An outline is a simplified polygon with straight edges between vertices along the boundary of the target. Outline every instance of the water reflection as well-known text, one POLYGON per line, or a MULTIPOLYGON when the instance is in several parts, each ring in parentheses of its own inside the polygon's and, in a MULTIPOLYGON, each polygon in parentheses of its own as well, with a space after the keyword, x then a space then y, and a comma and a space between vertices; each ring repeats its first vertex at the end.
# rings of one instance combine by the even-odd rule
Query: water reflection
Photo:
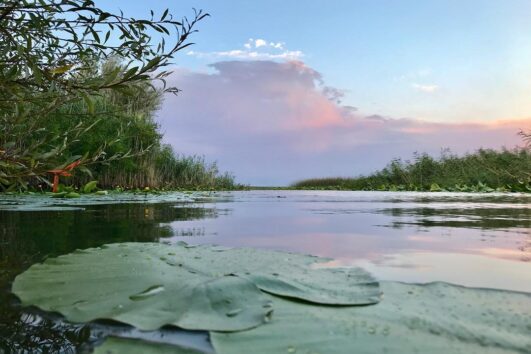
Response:
POLYGON ((40 316, 31 312, 8 311, 2 306, 0 312, 2 319, 0 323, 0 352, 5 353, 74 353, 86 350, 89 350, 86 344, 91 336, 90 326, 65 324, 59 320, 48 314, 45 316, 40 316))
POLYGON ((162 238, 171 236, 175 233, 168 223, 184 220, 194 220, 217 217, 218 210, 200 205, 148 204, 112 204, 110 205, 100 205, 86 206, 85 210, 47 211, 43 210, 18 212, 12 211, 0 210, 0 242, 6 245, 0 251, 0 257, 4 259, 4 254, 15 247, 18 253, 23 249, 32 248, 38 251, 39 255, 55 255, 67 253, 78 248, 85 248, 98 246, 105 243, 126 242, 155 242, 162 238), (16 246, 24 243, 23 247, 16 246))
POLYGON ((435 280, 473 287, 506 289, 531 293, 531 277, 529 264, 522 262, 516 262, 504 259, 490 257, 497 250, 491 249, 493 253, 484 255, 451 253, 405 252, 401 254, 392 254, 384 255, 372 260, 360 260, 342 261, 336 260, 320 265, 326 267, 359 266, 369 271, 380 280, 400 281, 414 283, 427 283, 435 280))
MULTIPOLYGON (((18 301, 8 290, 15 276, 34 263, 41 261, 46 257, 68 253, 74 250, 99 246, 106 243, 123 242, 156 242, 176 234, 175 229, 169 226, 170 222, 182 220, 192 220, 217 217, 218 210, 200 205, 164 204, 118 204, 85 206, 83 210, 54 210, 24 211, 0 210, 0 353, 37 353, 76 352, 90 349, 84 343, 97 341, 99 336, 91 336, 89 327, 63 323, 47 314, 41 316, 38 311, 22 309, 18 301)), ((201 235, 201 232, 184 229, 181 234, 201 235)))
POLYGON ((508 208, 502 205, 484 206, 481 208, 432 208, 425 207, 421 208, 391 208, 381 210, 381 213, 394 217, 390 225, 399 229, 402 225, 415 225, 425 227, 446 227, 465 228, 496 229, 501 230, 519 228, 528 229, 531 224, 531 214, 530 209, 522 206, 508 208))
MULTIPOLYGON (((418 251, 476 254, 527 262, 531 259, 531 196, 514 194, 418 193, 278 191, 233 192, 224 196, 222 200, 208 201, 204 204, 231 209, 232 214, 210 220, 175 222, 171 227, 203 227, 205 236, 195 241, 202 243, 217 243, 229 246, 260 247, 308 253, 350 261, 358 259, 375 259, 382 255, 418 251), (511 250, 511 252, 484 253, 485 249, 511 250)), ((171 240, 176 241, 181 238, 175 236, 171 240)))

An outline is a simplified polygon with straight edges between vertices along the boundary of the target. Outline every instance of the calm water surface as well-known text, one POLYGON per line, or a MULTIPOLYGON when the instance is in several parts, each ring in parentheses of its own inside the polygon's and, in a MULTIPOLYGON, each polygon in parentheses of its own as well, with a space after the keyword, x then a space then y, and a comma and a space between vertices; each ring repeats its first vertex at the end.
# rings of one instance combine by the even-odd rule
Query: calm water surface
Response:
POLYGON ((240 246, 294 251, 333 258, 322 266, 363 266, 381 279, 414 282, 444 281, 475 287, 486 287, 531 292, 531 195, 508 194, 420 193, 305 191, 248 191, 240 192, 177 194, 158 196, 105 197, 70 200, 54 200, 49 198, 0 196, 0 352, 20 351, 35 352, 43 348, 53 351, 71 352, 89 350, 99 329, 64 324, 57 319, 32 311, 21 309, 16 298, 8 292, 13 278, 32 264, 48 257, 68 253, 76 249, 117 242, 164 242, 213 243, 226 246, 240 246))

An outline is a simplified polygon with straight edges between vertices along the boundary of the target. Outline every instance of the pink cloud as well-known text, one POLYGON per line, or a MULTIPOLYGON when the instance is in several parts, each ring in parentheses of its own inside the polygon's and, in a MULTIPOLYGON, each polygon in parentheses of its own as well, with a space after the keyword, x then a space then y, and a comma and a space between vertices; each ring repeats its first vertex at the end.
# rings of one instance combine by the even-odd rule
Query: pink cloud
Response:
POLYGON ((325 85, 321 74, 299 61, 284 62, 262 61, 228 61, 213 64, 214 73, 204 73, 178 70, 170 79, 184 91, 177 97, 167 97, 160 115, 160 121, 167 140, 180 152, 190 154, 204 154, 210 159, 217 160, 222 168, 232 170, 243 182, 257 184, 285 184, 301 178, 313 176, 352 175, 367 173, 384 166, 392 157, 409 158, 414 151, 439 152, 441 148, 449 147, 458 154, 481 147, 511 147, 520 142, 516 134, 519 129, 531 127, 531 119, 468 123, 439 123, 405 118, 401 119, 365 114, 341 103, 342 91, 325 85))

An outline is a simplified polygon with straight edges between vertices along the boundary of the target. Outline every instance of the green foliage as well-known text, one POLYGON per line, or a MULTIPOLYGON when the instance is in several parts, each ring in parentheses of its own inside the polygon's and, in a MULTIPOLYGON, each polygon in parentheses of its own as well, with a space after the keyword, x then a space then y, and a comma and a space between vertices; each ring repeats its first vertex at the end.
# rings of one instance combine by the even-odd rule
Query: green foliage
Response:
POLYGON ((91 181, 89 182, 88 182, 83 186, 82 191, 84 193, 90 193, 94 192, 97 187, 97 181, 91 181))
POLYGON ((153 144, 150 151, 137 158, 117 161, 111 165, 102 165, 96 169, 95 175, 102 186, 130 189, 148 187, 160 189, 235 189, 234 177, 227 173, 220 173, 216 163, 207 163, 204 158, 196 156, 184 156, 176 154, 170 145, 161 144, 159 137, 153 144))
MULTIPOLYGON (((153 88, 151 81, 134 83, 134 90, 126 91, 105 89, 89 97, 82 95, 82 99, 69 101, 48 114, 47 119, 42 121, 42 128, 25 137, 24 145, 28 151, 32 151, 44 141, 51 150, 45 157, 49 161, 67 160, 62 166, 80 158, 84 159, 84 165, 78 168, 78 172, 68 183, 81 186, 91 180, 97 179, 100 186, 109 187, 143 188, 147 186, 158 188, 171 188, 230 189, 234 187, 234 178, 229 174, 220 174, 215 164, 208 164, 202 158, 177 156, 170 147, 161 145, 161 135, 153 117, 161 102, 163 90, 153 88), (61 137, 76 131, 80 133, 73 139, 64 138, 68 142, 59 149, 54 148, 54 140, 48 137, 61 137)), ((105 61, 94 62, 86 67, 94 78, 125 77, 129 69, 123 65, 118 57, 113 57, 105 61)), ((29 187, 47 184, 45 172, 52 165, 40 164, 41 171, 33 170, 27 175, 22 174, 19 183, 11 183, 8 179, 0 182, 6 188, 15 186, 20 187, 20 182, 29 187)), ((8 170, 1 170, 0 177, 7 176, 8 170)))
POLYGON ((65 198, 66 196, 69 192, 65 192, 67 191, 63 192, 54 193, 49 197, 54 198, 65 198))
POLYGON ((79 198, 80 196, 80 194, 76 192, 71 192, 67 193, 64 197, 67 198, 79 198))
POLYGON ((362 190, 399 191, 403 190, 414 191, 434 191, 479 192, 508 191, 517 192, 531 192, 531 150, 527 148, 516 148, 512 150, 504 149, 499 151, 490 149, 480 149, 475 152, 462 156, 458 156, 445 150, 438 160, 426 154, 415 154, 413 161, 396 159, 383 169, 370 175, 353 178, 323 178, 303 180, 293 185, 297 188, 319 189, 362 190))
MULTIPOLYGON (((139 110, 129 104, 139 92, 145 97, 146 91, 156 96, 163 92, 177 93, 178 89, 166 85, 165 78, 171 73, 164 70, 178 52, 188 46, 188 37, 195 31, 194 26, 207 15, 199 10, 191 21, 174 19, 166 10, 160 18, 155 18, 154 13, 147 19, 135 19, 107 12, 99 8, 90 0, 3 0, 0 7, 0 107, 0 189, 14 190, 23 189, 36 182, 47 183, 46 171, 63 167, 79 159, 83 165, 107 162, 132 156, 127 151, 113 154, 111 145, 119 144, 117 137, 124 126, 109 122, 109 116, 121 116, 108 108, 107 103, 114 102, 114 108, 118 106, 117 100, 121 100, 123 110, 139 110), (101 129, 113 130, 113 140, 103 140, 95 136, 93 142, 81 141, 97 126, 105 126, 101 129), (123 64, 109 67, 104 65, 112 58, 123 64), (94 145, 97 140, 98 147, 84 150, 84 144, 94 145), (161 82, 160 88, 155 88, 154 81, 161 82)), ((147 101, 148 108, 154 106, 147 101)))
POLYGON ((441 187, 436 183, 432 183, 430 187, 430 191, 433 192, 438 192, 442 191, 441 187))
POLYGON ((527 148, 531 146, 531 130, 526 132, 527 131, 522 130, 520 131, 519 131, 518 135, 521 136, 522 139, 525 143, 527 148))
MULTIPOLYGON (((162 98, 162 92, 152 90, 148 83, 138 84, 134 95, 111 91, 102 92, 93 102, 96 115, 87 115, 84 102, 74 102, 66 104, 54 112, 45 123, 46 134, 60 136, 61 132, 70 131, 77 126, 90 125, 90 131, 64 147, 60 156, 75 156, 90 155, 93 159, 87 159, 72 179, 61 178, 64 182, 80 186, 97 179, 99 186, 111 188, 119 186, 129 189, 151 187, 169 189, 183 188, 216 189, 234 189, 234 178, 229 174, 220 174, 215 164, 208 164, 203 158, 179 156, 175 154, 170 146, 160 144, 162 137, 153 118, 162 98)), ((106 73, 116 72, 116 68, 123 72, 125 69, 115 58, 98 65, 99 69, 106 73)), ((33 187, 43 183, 42 179, 30 177, 25 179, 33 187)), ((40 139, 39 134, 34 134, 28 141, 40 139)))

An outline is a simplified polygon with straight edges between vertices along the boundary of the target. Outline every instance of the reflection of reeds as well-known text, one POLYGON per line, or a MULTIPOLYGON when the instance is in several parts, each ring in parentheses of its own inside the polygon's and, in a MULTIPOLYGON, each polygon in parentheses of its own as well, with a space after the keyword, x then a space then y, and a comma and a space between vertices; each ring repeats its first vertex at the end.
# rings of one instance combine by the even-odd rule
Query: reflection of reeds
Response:
POLYGON ((204 236, 205 230, 201 228, 180 229, 176 231, 171 227, 171 222, 217 217, 217 210, 199 205, 176 205, 168 203, 152 204, 141 204, 118 204, 87 206, 84 212, 68 211, 36 211, 28 212, 0 211, 0 280, 0 353, 17 353, 21 352, 34 353, 76 353, 89 340, 88 335, 89 329, 79 325, 68 325, 45 316, 37 318, 22 309, 17 299, 9 291, 13 279, 32 264, 43 260, 46 255, 54 256, 71 252, 77 249, 101 246, 106 243, 125 242, 155 242, 165 237, 178 236, 204 236))
POLYGON ((20 234, 17 224, 21 221, 20 213, 4 213, 0 215, 2 222, 0 226, 0 353, 77 353, 77 347, 87 340, 90 333, 81 325, 64 325, 30 312, 23 310, 17 298, 9 292, 14 277, 42 258, 35 243, 27 239, 20 234))
POLYGON ((439 159, 435 159, 427 154, 415 154, 413 161, 407 160, 395 159, 383 169, 370 175, 353 178, 320 178, 303 180, 294 184, 296 188, 332 189, 355 190, 389 190, 393 191, 408 190, 427 190, 438 191, 442 189, 451 191, 478 192, 491 191, 496 188, 502 191, 508 191, 531 192, 531 150, 527 148, 516 148, 512 150, 504 149, 500 151, 489 149, 480 149, 473 153, 460 156, 450 153, 448 149, 443 151, 439 159))
POLYGON ((495 208, 487 208, 483 207, 473 208, 457 208, 453 207, 439 208, 434 208, 425 207, 421 208, 394 208, 384 209, 379 212, 393 216, 395 219, 390 226, 400 228, 405 225, 413 225, 425 228, 435 227, 454 228, 461 228, 505 231, 515 233, 517 229, 528 230, 531 228, 531 216, 525 207, 519 208, 515 207, 505 208, 501 207, 495 208))
POLYGON ((0 212, 0 217, 3 221, 0 224, 0 288, 6 288, 16 274, 26 268, 38 258, 38 252, 34 243, 28 241, 19 235, 16 225, 20 217, 15 213, 0 212))

